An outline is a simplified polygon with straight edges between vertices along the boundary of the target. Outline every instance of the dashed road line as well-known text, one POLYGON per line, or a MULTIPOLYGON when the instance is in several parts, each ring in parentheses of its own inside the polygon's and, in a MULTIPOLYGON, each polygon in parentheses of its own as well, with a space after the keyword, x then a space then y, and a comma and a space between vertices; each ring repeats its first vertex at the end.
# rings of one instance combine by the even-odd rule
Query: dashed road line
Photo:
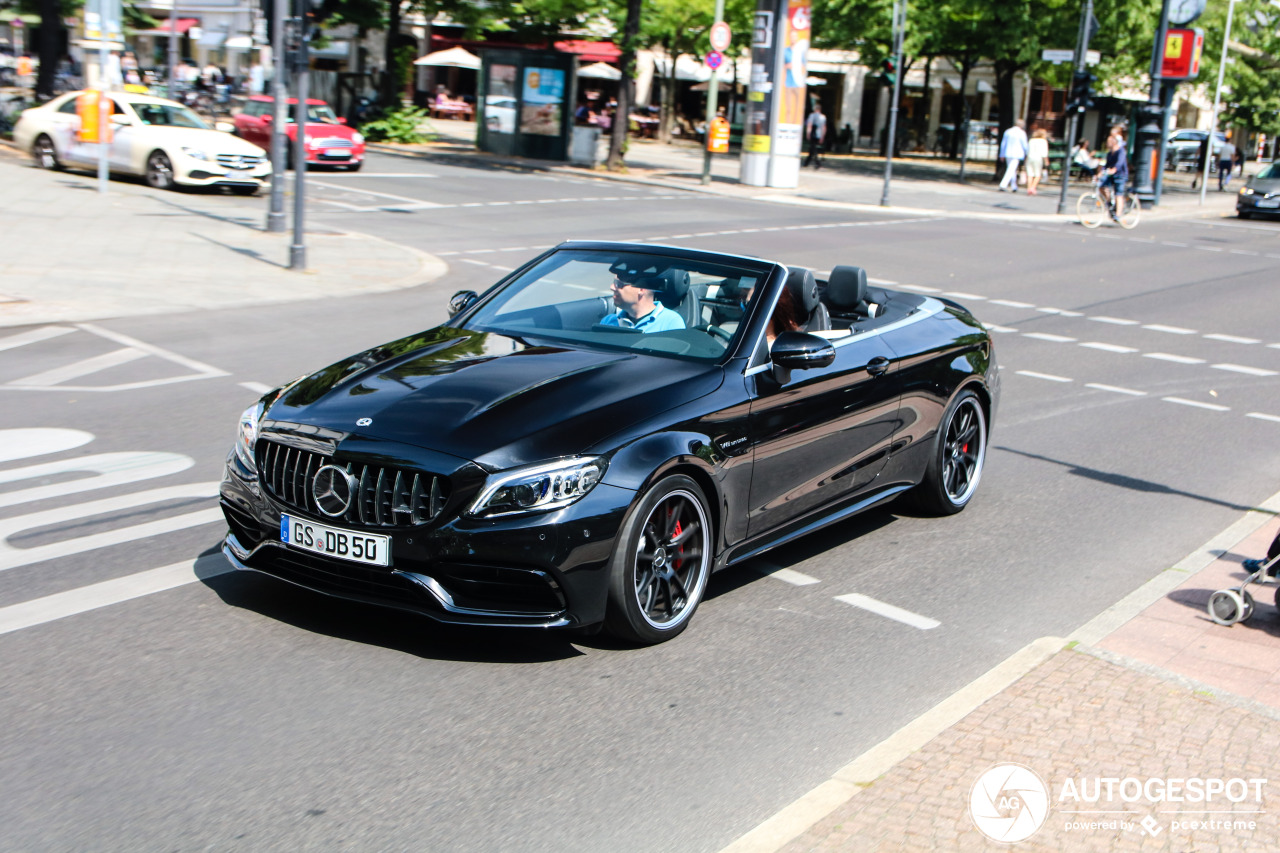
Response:
POLYGON ((1127 354, 1137 352, 1136 348, 1118 345, 1099 342, 1082 342, 1079 346, 1087 348, 1108 352, 1120 354, 1127 354))
POLYGON ((818 584, 821 580, 794 570, 781 567, 762 561, 755 561, 753 567, 762 575, 796 586, 804 586, 818 584))
POLYGON ((1154 352, 1152 353, 1143 353, 1143 357, 1151 359, 1183 364, 1203 364, 1207 360, 1198 358, 1160 352, 1154 352))
POLYGON ((835 600, 839 601, 922 630, 930 630, 941 625, 939 621, 857 593, 835 596, 835 600))
POLYGON ((1000 299, 990 299, 991 304, 1022 309, 1032 308, 1036 307, 1032 303, 1020 302, 1020 301, 1000 299))
POLYGON ((1211 364, 1210 367, 1215 369, 1254 376, 1265 377, 1280 375, 1277 371, 1233 364, 1227 363, 1211 364))
POLYGON ((1114 325, 1127 326, 1138 325, 1139 321, 1099 315, 1097 316, 1090 316, 1086 318, 1092 321, 1114 325))
POLYGON ((1245 414, 1248 417, 1273 422, 1280 423, 1280 416, 1254 412, 1245 414))
POLYGON ((1195 330, 1179 327, 1160 324, 1145 324, 1142 328, 1152 331, 1178 335, 1192 335, 1197 334, 1195 330))
POLYGON ((249 381, 247 382, 240 382, 238 385, 252 392, 260 394, 264 394, 273 389, 272 387, 262 383, 249 381))
POLYGON ((1071 378, 1055 375, 1026 370, 1017 370, 1016 373, 1023 376, 1061 383, 1069 383, 1073 381, 1071 378))
POLYGON ((1063 316, 1064 317, 1079 317, 1084 316, 1082 312, 1078 312, 1061 309, 1054 307, 1037 307, 1035 310, 1041 313, 1063 316))
POLYGON ((1177 397, 1161 397, 1162 401, 1211 411, 1220 412, 1230 411, 1230 407, 1217 404, 1208 403, 1177 397))
POLYGON ((1099 383, 1086 383, 1085 387, 1098 390, 1132 396, 1147 396, 1147 392, 1099 383))
POLYGON ((1217 333, 1203 334, 1204 338, 1217 341, 1249 345, 1261 343, 1259 339, 1217 333))
POLYGON ((1018 329, 1015 328, 1002 326, 994 324, 985 324, 985 328, 992 332, 1001 333, 1017 333, 1018 329))
POLYGON ((1023 337, 1051 342, 1064 343, 1074 342, 1078 339, 1071 337, 1041 332, 1033 332, 1031 333, 1024 333, 1023 337))

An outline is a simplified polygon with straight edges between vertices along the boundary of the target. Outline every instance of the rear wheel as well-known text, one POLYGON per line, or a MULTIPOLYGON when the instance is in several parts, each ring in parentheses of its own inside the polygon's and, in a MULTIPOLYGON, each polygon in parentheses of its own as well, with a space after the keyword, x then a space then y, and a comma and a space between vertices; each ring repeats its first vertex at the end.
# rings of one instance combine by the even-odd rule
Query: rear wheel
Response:
POLYGON ((175 188, 175 183, 172 164, 167 155, 162 151, 157 150, 150 154, 147 161, 146 174, 146 180, 149 186, 158 189, 166 190, 175 188))
POLYGON ((1083 195, 1079 198, 1077 205, 1077 213, 1081 224, 1090 229, 1099 227, 1106 219, 1108 215, 1106 204, 1096 192, 1091 192, 1083 195))
POLYGON ((42 134, 35 140, 32 151, 37 165, 43 169, 56 170, 63 168, 57 158, 56 149, 49 136, 42 134))
POLYGON ((974 392, 966 390, 960 393, 949 406, 940 424, 936 444, 921 482, 912 492, 918 506, 925 511, 938 515, 948 515, 961 512, 972 498, 979 484, 984 466, 987 446, 987 426, 985 412, 980 400, 974 392))
POLYGON ((687 476, 674 475, 657 482, 634 506, 624 526, 611 562, 609 603, 605 626, 610 633, 625 640, 647 644, 661 643, 677 635, 686 628, 704 594, 711 567, 712 537, 706 498, 697 483, 687 476))

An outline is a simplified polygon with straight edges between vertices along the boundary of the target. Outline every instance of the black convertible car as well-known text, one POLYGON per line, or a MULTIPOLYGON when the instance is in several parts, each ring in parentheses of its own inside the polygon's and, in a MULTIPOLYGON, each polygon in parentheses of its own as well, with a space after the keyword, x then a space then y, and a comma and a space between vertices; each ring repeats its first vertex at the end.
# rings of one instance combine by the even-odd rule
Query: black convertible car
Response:
POLYGON ((656 644, 684 630, 702 598, 711 573, 906 493, 928 511, 945 515, 963 510, 978 487, 1000 388, 991 336, 965 308, 943 299, 871 287, 860 267, 838 265, 823 281, 810 270, 749 257, 638 244, 566 242, 521 267, 483 294, 455 294, 446 324, 370 349, 268 393, 242 415, 220 494, 229 527, 223 550, 233 564, 328 594, 413 611, 450 623, 605 629, 630 641, 656 644))

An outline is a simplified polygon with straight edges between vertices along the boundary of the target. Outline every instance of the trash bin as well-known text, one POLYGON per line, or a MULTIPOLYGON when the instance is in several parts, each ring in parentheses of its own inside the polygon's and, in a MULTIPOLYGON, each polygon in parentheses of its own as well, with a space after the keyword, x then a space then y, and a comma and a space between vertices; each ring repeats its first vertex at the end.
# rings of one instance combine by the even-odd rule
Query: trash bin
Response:
POLYGON ((595 168, 600 162, 598 151, 601 132, 599 127, 587 126, 574 126, 573 131, 569 159, 572 164, 595 168))

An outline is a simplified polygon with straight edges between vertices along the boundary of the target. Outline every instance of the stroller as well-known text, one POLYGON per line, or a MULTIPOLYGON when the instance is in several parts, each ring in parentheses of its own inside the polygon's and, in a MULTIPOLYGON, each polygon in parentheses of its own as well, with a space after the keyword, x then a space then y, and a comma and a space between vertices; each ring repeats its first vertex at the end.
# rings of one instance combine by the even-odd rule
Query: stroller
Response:
MULTIPOLYGON (((1276 580, 1277 573, 1280 569, 1280 553, 1264 561, 1255 572, 1249 575, 1239 587, 1219 590, 1211 594, 1207 606, 1208 614, 1215 623, 1230 626, 1249 619, 1254 610, 1254 597, 1245 589, 1249 584, 1272 582, 1276 580)), ((1280 590, 1278 590, 1276 604, 1280 608, 1280 590)))

